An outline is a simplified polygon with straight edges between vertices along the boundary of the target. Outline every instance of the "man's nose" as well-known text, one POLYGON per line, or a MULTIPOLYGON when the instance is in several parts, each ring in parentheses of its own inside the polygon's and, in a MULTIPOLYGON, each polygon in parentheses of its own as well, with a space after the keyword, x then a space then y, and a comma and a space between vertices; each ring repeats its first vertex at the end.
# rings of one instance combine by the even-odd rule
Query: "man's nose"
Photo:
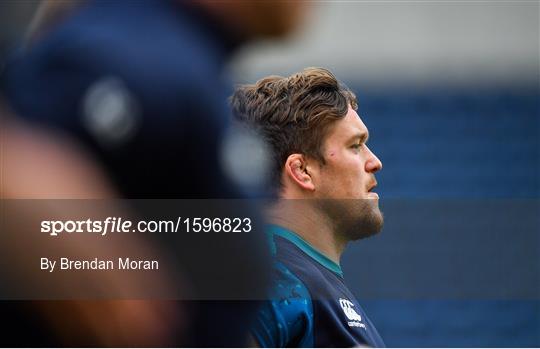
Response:
POLYGON ((367 147, 368 153, 368 158, 365 166, 366 172, 370 173, 374 173, 380 171, 382 168, 382 163, 378 157, 368 148, 367 147))

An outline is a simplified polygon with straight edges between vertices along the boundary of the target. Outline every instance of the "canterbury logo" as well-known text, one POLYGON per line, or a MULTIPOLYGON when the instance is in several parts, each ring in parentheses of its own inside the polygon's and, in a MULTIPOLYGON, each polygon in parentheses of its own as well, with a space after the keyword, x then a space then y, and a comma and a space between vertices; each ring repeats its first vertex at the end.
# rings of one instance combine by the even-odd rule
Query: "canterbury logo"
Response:
POLYGON ((346 299, 340 297, 339 302, 339 303, 349 321, 348 324, 351 327, 360 327, 365 328, 365 324, 361 323, 362 319, 360 315, 353 309, 354 307, 354 303, 346 299))

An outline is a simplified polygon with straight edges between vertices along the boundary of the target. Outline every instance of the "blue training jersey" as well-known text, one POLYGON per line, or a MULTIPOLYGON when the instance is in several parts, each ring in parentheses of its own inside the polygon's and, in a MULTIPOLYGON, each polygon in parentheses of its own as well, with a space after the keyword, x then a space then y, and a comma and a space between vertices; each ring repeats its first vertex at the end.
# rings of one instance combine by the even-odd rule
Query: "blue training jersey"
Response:
POLYGON ((360 346, 379 347, 385 346, 377 331, 345 284, 340 266, 322 254, 293 232, 272 224, 268 230, 272 252, 274 258, 273 281, 270 299, 264 302, 259 312, 252 331, 253 336, 261 347, 356 347, 360 346))

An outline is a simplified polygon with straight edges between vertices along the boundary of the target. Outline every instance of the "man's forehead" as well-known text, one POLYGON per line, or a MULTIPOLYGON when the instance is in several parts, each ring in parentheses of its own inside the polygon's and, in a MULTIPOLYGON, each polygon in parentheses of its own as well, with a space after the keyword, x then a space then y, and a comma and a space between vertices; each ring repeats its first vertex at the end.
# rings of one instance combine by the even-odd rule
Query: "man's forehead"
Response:
POLYGON ((354 109, 350 108, 345 118, 343 119, 344 123, 342 124, 343 128, 347 130, 351 134, 364 134, 367 136, 369 131, 364 123, 361 118, 354 109))

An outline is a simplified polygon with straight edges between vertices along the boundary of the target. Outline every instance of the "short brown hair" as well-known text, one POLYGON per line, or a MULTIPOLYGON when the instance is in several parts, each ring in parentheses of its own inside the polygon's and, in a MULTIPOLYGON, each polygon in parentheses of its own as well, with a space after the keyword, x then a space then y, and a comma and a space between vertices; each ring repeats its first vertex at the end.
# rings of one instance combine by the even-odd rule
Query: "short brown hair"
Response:
POLYGON ((272 177, 276 185, 280 185, 281 173, 285 162, 289 155, 296 153, 304 154, 316 158, 321 164, 325 164, 322 145, 331 124, 337 120, 344 118, 347 114, 349 105, 356 110, 357 102, 355 95, 345 86, 339 82, 331 72, 323 68, 307 68, 288 77, 271 76, 261 79, 254 84, 238 86, 231 99, 231 103, 234 115, 237 120, 258 132, 269 145, 273 162, 272 167, 272 177))

